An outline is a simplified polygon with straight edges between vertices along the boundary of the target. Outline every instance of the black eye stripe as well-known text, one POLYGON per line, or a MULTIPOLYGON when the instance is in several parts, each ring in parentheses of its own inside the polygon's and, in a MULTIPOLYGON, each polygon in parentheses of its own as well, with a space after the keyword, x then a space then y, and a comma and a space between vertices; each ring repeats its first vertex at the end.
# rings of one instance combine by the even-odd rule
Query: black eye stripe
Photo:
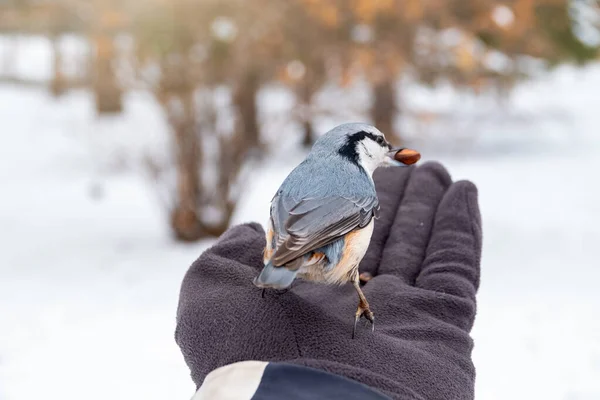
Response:
POLYGON ((388 147, 383 137, 364 131, 360 131, 349 136, 347 141, 345 145, 339 150, 339 154, 346 158, 350 161, 357 165, 359 158, 356 147, 359 142, 367 137, 380 145, 388 147), (382 142, 378 142, 378 138, 384 141, 382 142))
POLYGON ((384 140, 382 136, 379 136, 369 132, 364 131, 360 131, 349 136, 349 142, 357 142, 363 140, 364 138, 368 138, 376 142, 378 142, 378 140, 384 140))

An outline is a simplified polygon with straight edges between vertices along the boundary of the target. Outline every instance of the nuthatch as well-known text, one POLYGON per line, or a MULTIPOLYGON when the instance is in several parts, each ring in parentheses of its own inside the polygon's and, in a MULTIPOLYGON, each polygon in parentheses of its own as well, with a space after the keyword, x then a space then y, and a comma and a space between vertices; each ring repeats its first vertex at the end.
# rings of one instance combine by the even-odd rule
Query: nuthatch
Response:
POLYGON ((287 289, 297 277, 305 280, 330 284, 341 284, 351 281, 358 293, 359 303, 355 316, 352 337, 354 337, 358 320, 363 316, 374 326, 374 316, 360 287, 358 267, 367 250, 373 231, 373 223, 378 214, 379 203, 372 175, 377 167, 385 165, 407 165, 415 163, 421 157, 417 152, 406 149, 394 149, 379 130, 370 125, 361 123, 348 123, 336 127, 319 138, 307 158, 288 175, 272 199, 264 253, 264 268, 253 283, 259 288, 287 289))

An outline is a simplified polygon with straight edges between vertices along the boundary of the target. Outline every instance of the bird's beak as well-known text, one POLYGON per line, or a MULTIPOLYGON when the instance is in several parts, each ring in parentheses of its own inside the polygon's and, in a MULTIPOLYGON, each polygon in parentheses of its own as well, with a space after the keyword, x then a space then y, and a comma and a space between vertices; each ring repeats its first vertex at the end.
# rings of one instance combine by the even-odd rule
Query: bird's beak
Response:
POLYGON ((396 147, 396 148, 390 146, 390 150, 387 154, 387 156, 393 159, 394 159, 395 155, 397 152, 402 150, 403 148, 396 147))
POLYGON ((398 166, 409 166, 415 164, 421 157, 420 153, 415 150, 404 148, 392 148, 386 155, 386 163, 398 166))
POLYGON ((386 164, 392 166, 406 166, 406 165, 402 163, 395 160, 395 156, 398 151, 403 150, 400 148, 393 148, 392 146, 388 146, 390 147, 390 151, 387 152, 385 157, 384 164, 386 164))

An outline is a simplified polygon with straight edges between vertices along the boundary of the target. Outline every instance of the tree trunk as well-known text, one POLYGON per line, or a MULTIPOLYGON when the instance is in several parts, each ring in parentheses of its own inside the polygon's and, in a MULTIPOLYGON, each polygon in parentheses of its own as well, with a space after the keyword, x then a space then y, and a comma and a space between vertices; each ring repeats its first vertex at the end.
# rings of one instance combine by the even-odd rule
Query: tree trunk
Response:
POLYGON ((50 85, 50 90, 53 96, 57 97, 61 95, 66 91, 67 87, 67 83, 64 75, 62 69, 62 55, 59 44, 59 37, 54 35, 51 39, 52 44, 53 60, 53 78, 50 85))
POLYGON ((260 131, 258 120, 258 110, 256 100, 260 82, 258 74, 255 70, 250 70, 245 73, 241 79, 235 91, 233 101, 238 112, 241 132, 243 132, 244 142, 248 150, 261 150, 260 131))
POLYGON ((313 130, 312 121, 306 118, 303 122, 303 140, 302 145, 307 148, 310 148, 314 143, 314 137, 313 130))
POLYGON ((201 155, 199 139, 195 121, 189 113, 189 108, 190 99, 181 98, 183 105, 186 110, 185 115, 176 124, 172 124, 177 162, 177 185, 176 202, 171 217, 172 229, 177 239, 185 241, 195 241, 204 236, 199 208, 201 190, 199 172, 201 155))
POLYGON ((205 236, 200 213, 200 206, 201 186, 200 175, 201 157, 200 136, 197 123, 194 96, 194 86, 188 77, 189 71, 188 66, 183 62, 172 64, 164 64, 162 70, 162 78, 158 96, 165 109, 172 131, 176 165, 177 183, 174 204, 171 214, 171 227, 176 238, 185 241, 195 241, 205 236))
POLYGON ((397 137, 397 132, 394 131, 394 121, 398 108, 396 98, 395 79, 386 78, 373 85, 373 97, 374 99, 371 111, 371 115, 373 122, 376 127, 390 138, 393 137, 397 137))
POLYGON ((94 81, 93 86, 96 103, 96 109, 99 114, 108 113, 118 113, 122 111, 122 92, 117 81, 117 78, 112 64, 115 57, 115 52, 113 38, 107 35, 101 34, 95 36, 94 41, 96 52, 94 60, 94 81))
POLYGON ((228 227, 240 194, 233 198, 232 197, 231 189, 238 179, 240 171, 244 163, 245 156, 247 152, 244 142, 244 137, 237 130, 232 137, 225 138, 221 138, 220 143, 219 178, 217 186, 214 190, 218 195, 219 201, 223 218, 220 223, 206 228, 208 233, 213 236, 220 236, 228 227))
POLYGON ((315 139, 313 129, 311 108, 312 104, 312 99, 315 91, 308 75, 307 75, 299 88, 297 95, 299 99, 302 112, 301 116, 303 129, 303 146, 309 148, 313 145, 315 139))

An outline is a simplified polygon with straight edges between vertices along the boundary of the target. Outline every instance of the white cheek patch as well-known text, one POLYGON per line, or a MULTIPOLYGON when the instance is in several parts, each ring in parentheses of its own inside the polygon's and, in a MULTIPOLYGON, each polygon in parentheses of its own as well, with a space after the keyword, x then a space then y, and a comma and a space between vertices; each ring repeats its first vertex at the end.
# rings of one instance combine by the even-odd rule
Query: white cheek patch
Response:
POLYGON ((371 140, 367 139, 360 142, 360 146, 358 146, 359 152, 359 162, 364 169, 370 174, 372 174, 376 168, 386 162, 386 155, 388 150, 377 143, 371 140))
POLYGON ((364 143, 365 142, 362 142, 360 143, 363 149, 365 155, 370 158, 372 159, 374 158, 370 151, 369 151, 367 147, 364 143))

